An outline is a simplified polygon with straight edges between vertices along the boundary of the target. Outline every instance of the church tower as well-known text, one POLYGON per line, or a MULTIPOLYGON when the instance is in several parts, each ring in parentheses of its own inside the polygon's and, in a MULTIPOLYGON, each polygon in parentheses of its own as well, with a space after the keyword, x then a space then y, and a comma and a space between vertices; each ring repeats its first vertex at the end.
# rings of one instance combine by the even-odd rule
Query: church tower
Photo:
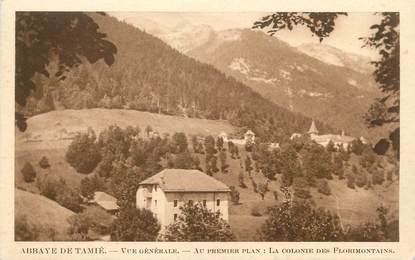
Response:
POLYGON ((308 132, 309 135, 312 136, 318 135, 319 132, 318 131, 315 124, 314 120, 313 119, 310 127, 310 128, 308 132))

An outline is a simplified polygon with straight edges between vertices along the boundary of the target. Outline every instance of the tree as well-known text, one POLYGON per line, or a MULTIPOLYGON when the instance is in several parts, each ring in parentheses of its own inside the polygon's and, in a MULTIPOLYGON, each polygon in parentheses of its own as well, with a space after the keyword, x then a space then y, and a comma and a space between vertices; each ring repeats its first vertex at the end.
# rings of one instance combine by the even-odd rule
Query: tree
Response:
POLYGON ((331 152, 329 153, 334 152, 336 151, 336 149, 332 140, 331 139, 327 145, 326 150, 326 151, 331 152))
POLYGON ((257 190, 260 195, 262 200, 264 200, 265 194, 269 191, 268 186, 268 181, 266 181, 266 182, 258 184, 257 189, 257 190))
MULTIPOLYGON (((33 81, 33 77, 38 73, 48 77, 52 77, 57 81, 65 79, 65 72, 83 63, 83 57, 90 63, 94 63, 103 58, 106 64, 113 65, 117 49, 115 45, 106 39, 106 34, 100 32, 98 26, 91 17, 84 13, 78 12, 16 12, 16 28, 15 32, 16 36, 15 97, 16 104, 23 108, 26 105, 28 97, 35 91, 44 95, 50 94, 49 86, 36 86, 33 81), (52 75, 47 71, 47 67, 52 59, 58 59, 58 70, 52 75), (44 88, 40 92, 38 88, 44 88)), ((22 113, 16 112, 16 124, 20 131, 24 131, 27 126, 25 117, 22 113)))
POLYGON ((352 141, 350 151, 351 149, 351 152, 357 155, 361 155, 365 149, 365 145, 362 143, 360 139, 356 139, 352 141))
POLYGON ((355 189, 355 178, 354 174, 348 174, 346 175, 347 181, 347 186, 352 189, 355 189))
POLYGON ((204 143, 205 149, 206 154, 211 155, 215 154, 217 152, 215 148, 215 139, 211 136, 206 136, 205 139, 204 143))
POLYGON ((289 199, 286 194, 285 200, 282 204, 269 208, 268 218, 258 231, 260 240, 265 241, 299 241, 303 242, 308 241, 341 241, 344 236, 338 216, 322 208, 318 209, 312 208, 309 201, 304 200, 296 201, 289 199))
POLYGON ((35 241, 38 239, 39 235, 39 231, 37 227, 28 223, 26 215, 17 217, 16 215, 15 220, 15 228, 14 226, 15 234, 15 240, 18 241, 35 241))
POLYGON ((217 148, 219 151, 222 151, 224 145, 224 141, 222 137, 218 137, 216 142, 217 148))
POLYGON ((73 241, 90 241, 91 239, 88 234, 93 222, 93 220, 89 217, 83 214, 78 214, 70 217, 69 217, 68 221, 70 225, 70 226, 67 231, 68 236, 69 234, 69 239, 73 241))
POLYGON ((153 132, 153 128, 149 125, 147 127, 146 125, 145 131, 147 135, 147 137, 150 137, 150 133, 153 132))
POLYGON ((233 186, 230 186, 230 190, 231 190, 230 192, 231 200, 235 205, 239 204, 240 194, 238 190, 235 190, 237 189, 233 186))
POLYGON ((47 157, 45 156, 43 156, 39 162, 39 166, 43 169, 46 169, 50 167, 50 165, 47 157))
POLYGON ((80 191, 81 195, 89 200, 90 200, 94 197, 94 193, 103 189, 104 187, 104 183, 102 179, 96 175, 93 175, 95 176, 83 178, 81 181, 80 191))
POLYGON ((252 163, 251 159, 249 155, 247 155, 245 159, 245 169, 249 176, 251 175, 251 171, 253 170, 252 163))
MULTIPOLYGON (((377 49, 380 59, 371 63, 376 67, 374 72, 375 80, 384 94, 384 96, 376 101, 365 115, 365 121, 369 127, 380 126, 384 124, 399 122, 400 100, 400 62, 399 17, 399 12, 384 12, 380 14, 382 18, 379 24, 374 24, 370 28, 374 32, 368 37, 359 38, 364 41, 364 47, 377 49)), ((329 37, 335 28, 335 23, 337 18, 342 15, 347 15, 347 13, 335 12, 326 13, 306 12, 287 12, 278 12, 266 16, 254 23, 253 28, 270 28, 268 32, 271 36, 279 31, 287 29, 291 30, 296 26, 305 26, 310 30, 312 34, 317 36, 321 42, 324 38, 329 37)), ((396 127, 393 132, 399 132, 399 127, 396 127)), ((399 142, 396 138, 394 143, 398 146, 399 142)))
POLYGON ((31 163, 27 161, 21 170, 22 175, 25 182, 33 182, 36 177, 36 172, 33 167, 31 163))
POLYGON ((235 237, 232 232, 228 223, 220 217, 220 211, 213 212, 199 203, 192 204, 188 203, 181 207, 181 213, 176 221, 168 226, 167 226, 164 238, 167 241, 217 241, 215 242, 224 241, 234 241, 235 237))
POLYGON ((71 188, 67 185, 64 183, 65 184, 61 186, 61 188, 58 192, 56 198, 56 202, 57 202, 62 206, 71 210, 72 211, 76 212, 80 212, 82 209, 81 205, 82 201, 82 199, 79 195, 79 191, 76 189, 71 188))
POLYGON ((121 206, 118 217, 114 221, 111 227, 111 241, 155 241, 161 228, 161 227, 156 218, 154 217, 152 212, 145 209, 139 209, 130 206, 122 207, 121 206))
POLYGON ((241 169, 238 176, 239 186, 239 187, 243 188, 247 188, 247 187, 244 181, 244 175, 242 167, 241 169))
POLYGON ((178 132, 180 133, 174 133, 172 137, 172 141, 173 151, 171 152, 177 153, 181 153, 185 152, 188 148, 188 144, 186 136, 183 132, 178 132))
MULTIPOLYGON (((191 169, 196 168, 194 162, 195 162, 189 151, 185 151, 185 152, 180 153, 175 156, 174 164, 174 168, 185 169, 191 169)), ((197 158, 196 156, 195 158, 197 158)))
POLYGON ((96 136, 84 133, 78 133, 69 146, 66 155, 66 159, 69 164, 73 167, 80 173, 87 174, 92 172, 101 160, 101 156, 98 145, 95 143, 96 136))
POLYGON ((327 180, 323 179, 317 182, 317 189, 319 193, 323 194, 328 196, 331 195, 331 190, 328 184, 327 180))
POLYGON ((335 154, 333 158, 333 173, 338 176, 339 179, 344 179, 344 167, 342 158, 342 154, 341 153, 339 154, 335 154))
POLYGON ((200 142, 199 144, 198 137, 195 135, 193 135, 191 139, 193 151, 195 153, 201 153, 200 146, 200 142))
POLYGON ((226 152, 222 150, 219 153, 220 165, 220 169, 222 173, 224 173, 228 170, 226 170, 228 166, 226 162, 227 156, 226 157, 226 152))

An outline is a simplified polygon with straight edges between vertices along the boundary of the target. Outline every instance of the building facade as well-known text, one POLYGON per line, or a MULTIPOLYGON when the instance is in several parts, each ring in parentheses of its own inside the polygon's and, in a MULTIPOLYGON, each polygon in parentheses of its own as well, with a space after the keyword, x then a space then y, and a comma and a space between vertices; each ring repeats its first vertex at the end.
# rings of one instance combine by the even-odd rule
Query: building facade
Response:
POLYGON ((325 147, 331 142, 335 145, 333 146, 338 149, 338 148, 343 147, 343 149, 347 150, 351 144, 356 138, 350 136, 346 136, 343 130, 340 135, 331 134, 319 135, 319 132, 313 120, 309 129, 308 133, 311 139, 312 140, 321 145, 325 147))
POLYGON ((228 203, 230 190, 226 185, 219 181, 198 170, 174 169, 166 169, 140 183, 136 195, 136 207, 147 209, 153 212, 155 217, 159 220, 160 224, 164 227, 176 221, 181 212, 181 207, 188 203, 200 203, 212 211, 215 212, 219 211, 223 219, 228 221, 228 203))

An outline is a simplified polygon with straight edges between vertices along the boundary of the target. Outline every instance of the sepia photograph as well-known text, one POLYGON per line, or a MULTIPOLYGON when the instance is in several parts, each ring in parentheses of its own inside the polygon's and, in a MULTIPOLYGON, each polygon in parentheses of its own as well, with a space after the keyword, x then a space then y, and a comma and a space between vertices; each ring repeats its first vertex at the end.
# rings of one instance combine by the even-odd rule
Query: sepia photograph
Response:
POLYGON ((14 89, 15 93, 14 198, 14 241, 103 241, 206 242, 399 242, 400 140, 400 12, 284 12, 272 9, 268 12, 163 12, 15 11, 15 50, 14 89))

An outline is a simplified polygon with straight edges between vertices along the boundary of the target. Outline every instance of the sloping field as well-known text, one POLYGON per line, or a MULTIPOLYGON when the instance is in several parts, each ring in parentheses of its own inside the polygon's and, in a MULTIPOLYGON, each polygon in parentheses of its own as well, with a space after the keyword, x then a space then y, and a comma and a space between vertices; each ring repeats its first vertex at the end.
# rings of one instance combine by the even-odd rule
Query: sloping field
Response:
POLYGON ((235 132, 236 128, 232 126, 226 121, 189 118, 156 114, 152 113, 132 110, 114 109, 85 109, 81 110, 69 110, 53 111, 32 117, 27 121, 28 125, 27 130, 23 133, 18 132, 16 135, 16 150, 20 149, 24 150, 31 149, 48 149, 62 147, 66 147, 74 135, 79 131, 86 131, 90 126, 97 134, 109 126, 114 124, 124 128, 128 126, 139 126, 142 131, 141 135, 144 135, 144 129, 149 125, 161 134, 166 133, 183 132, 187 134, 208 135, 217 135, 221 132, 231 133, 235 132))
POLYGON ((69 226, 68 218, 76 214, 71 211, 61 206, 57 203, 43 196, 35 194, 25 191, 19 189, 15 189, 15 218, 19 218, 25 216, 29 224, 36 225, 37 227, 50 228, 54 229, 57 233, 56 239, 61 239, 64 234, 69 226))

